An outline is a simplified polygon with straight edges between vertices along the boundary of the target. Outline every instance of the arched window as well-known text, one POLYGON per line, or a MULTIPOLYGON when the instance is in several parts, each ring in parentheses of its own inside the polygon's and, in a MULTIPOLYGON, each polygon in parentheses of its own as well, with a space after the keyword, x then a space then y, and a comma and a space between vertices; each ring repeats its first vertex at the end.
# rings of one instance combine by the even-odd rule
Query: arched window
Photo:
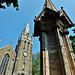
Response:
POLYGON ((24 45, 23 49, 25 49, 26 40, 25 42, 24 40, 24 45))
POLYGON ((27 50, 28 52, 29 50, 29 43, 28 41, 27 50))
POLYGON ((3 57, 2 62, 0 68, 0 73, 2 73, 4 75, 5 75, 5 74, 7 67, 9 60, 10 57, 9 54, 7 54, 3 57))

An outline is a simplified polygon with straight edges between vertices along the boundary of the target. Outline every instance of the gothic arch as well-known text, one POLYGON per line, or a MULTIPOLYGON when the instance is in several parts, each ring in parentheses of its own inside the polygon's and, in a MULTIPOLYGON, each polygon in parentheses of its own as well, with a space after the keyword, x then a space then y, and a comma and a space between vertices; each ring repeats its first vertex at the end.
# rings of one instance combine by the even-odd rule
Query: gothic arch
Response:
POLYGON ((1 73, 5 74, 8 64, 10 57, 10 56, 11 55, 7 54, 3 57, 2 62, 0 68, 0 73, 1 73))

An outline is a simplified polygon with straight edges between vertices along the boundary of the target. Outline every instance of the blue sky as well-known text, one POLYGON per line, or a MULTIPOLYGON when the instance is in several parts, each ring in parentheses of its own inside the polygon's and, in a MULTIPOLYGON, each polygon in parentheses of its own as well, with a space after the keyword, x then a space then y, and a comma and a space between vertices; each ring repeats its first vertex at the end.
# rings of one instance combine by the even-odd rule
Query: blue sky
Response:
MULTIPOLYGON (((10 42, 12 42, 12 46, 14 49, 15 50, 16 45, 18 38, 18 37, 21 33, 25 27, 28 21, 29 21, 30 25, 30 29, 31 33, 34 33, 34 17, 39 15, 43 8, 43 7, 45 0, 19 0, 19 11, 16 11, 15 7, 14 9, 12 5, 9 7, 8 7, 4 10, 5 9, 0 9, 0 38, 2 38, 0 45, 0 48, 10 44, 10 42)), ((58 10, 60 10, 62 6, 63 6, 63 7, 67 14, 69 16, 73 23, 75 23, 75 0, 52 0, 53 4, 55 5, 58 10)), ((33 53, 35 53, 39 51, 40 50, 40 46, 39 39, 35 37, 33 40, 33 53)), ((71 30, 69 28, 70 34, 72 34, 71 30)))

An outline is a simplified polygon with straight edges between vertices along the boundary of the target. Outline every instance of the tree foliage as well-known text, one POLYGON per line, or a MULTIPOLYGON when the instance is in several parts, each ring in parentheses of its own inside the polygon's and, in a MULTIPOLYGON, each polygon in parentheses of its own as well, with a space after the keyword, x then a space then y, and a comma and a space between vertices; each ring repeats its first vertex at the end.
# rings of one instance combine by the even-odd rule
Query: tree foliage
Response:
MULTIPOLYGON (((71 44, 73 49, 75 55, 75 35, 70 35, 71 44)), ((75 28, 71 31, 73 31, 74 34, 75 32, 75 28)))
POLYGON ((40 75, 40 53, 38 52, 34 54, 33 53, 32 62, 32 75, 40 75))
POLYGON ((7 3, 6 4, 8 7, 12 5, 10 4, 13 3, 13 6, 14 8, 17 7, 16 10, 20 10, 17 8, 19 7, 18 2, 18 0, 0 0, 0 8, 6 9, 4 8, 6 8, 3 4, 3 3, 7 3))

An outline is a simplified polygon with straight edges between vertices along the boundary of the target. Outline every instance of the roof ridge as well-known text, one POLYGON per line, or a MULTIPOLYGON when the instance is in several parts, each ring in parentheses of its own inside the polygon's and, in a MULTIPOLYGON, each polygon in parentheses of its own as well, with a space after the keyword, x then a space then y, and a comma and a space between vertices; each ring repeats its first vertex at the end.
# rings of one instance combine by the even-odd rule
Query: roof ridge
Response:
POLYGON ((1 48, 0 49, 5 48, 9 46, 11 46, 11 44, 8 45, 1 48))

